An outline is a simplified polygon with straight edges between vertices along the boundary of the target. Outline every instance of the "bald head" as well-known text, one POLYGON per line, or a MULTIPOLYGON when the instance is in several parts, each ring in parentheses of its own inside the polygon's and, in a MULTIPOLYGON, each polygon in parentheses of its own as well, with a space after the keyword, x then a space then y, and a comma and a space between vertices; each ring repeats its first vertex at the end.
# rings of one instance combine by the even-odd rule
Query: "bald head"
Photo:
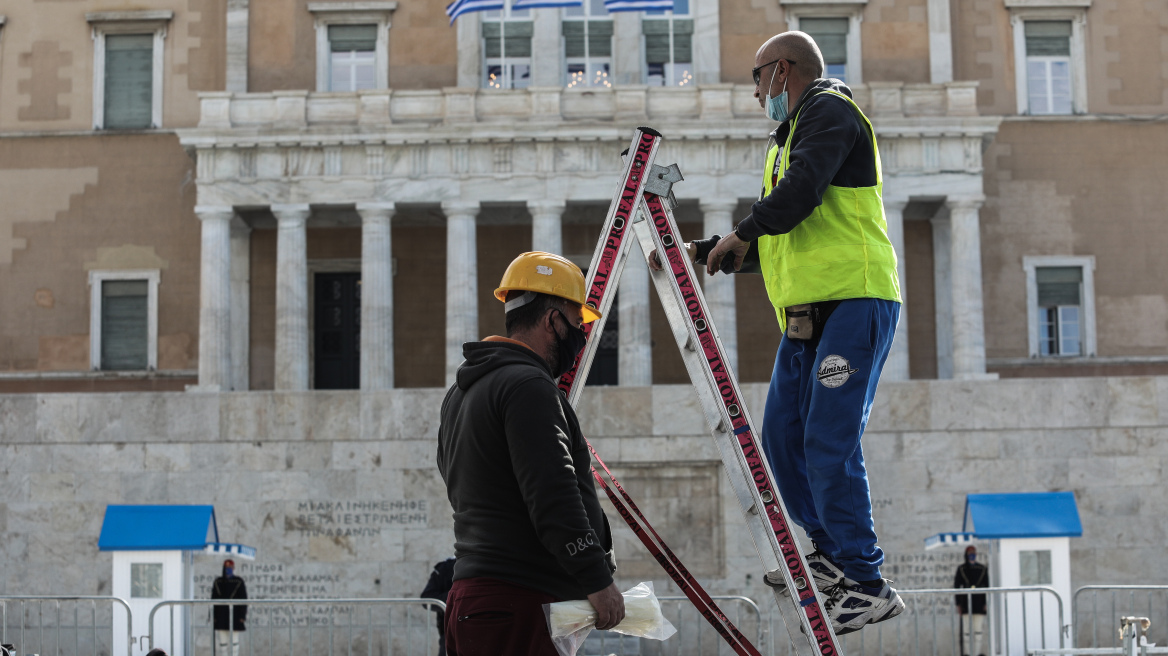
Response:
POLYGON ((810 35, 799 31, 789 31, 771 37, 761 46, 756 56, 756 66, 779 59, 784 59, 797 64, 792 68, 791 76, 806 83, 823 76, 824 62, 822 54, 818 46, 810 35))

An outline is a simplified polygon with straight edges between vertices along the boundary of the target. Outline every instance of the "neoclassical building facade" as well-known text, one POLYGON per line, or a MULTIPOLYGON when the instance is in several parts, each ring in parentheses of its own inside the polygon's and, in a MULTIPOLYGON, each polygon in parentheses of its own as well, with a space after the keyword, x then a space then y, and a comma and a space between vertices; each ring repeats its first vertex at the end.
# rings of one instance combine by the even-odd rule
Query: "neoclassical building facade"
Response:
MULTIPOLYGON (((1140 196, 1097 192, 1135 185, 1151 197, 1165 192, 1149 179, 1165 129, 1144 117, 1164 112, 1162 73, 1142 77, 1100 60, 1141 61, 1163 41, 1157 12, 1134 17, 1101 0, 994 0, 954 6, 942 0, 677 0, 672 11, 607 13, 597 0, 576 7, 470 13, 449 24, 438 6, 414 1, 196 0, 158 0, 146 9, 112 10, 96 0, 7 8, 0 31, 0 185, 22 193, 0 224, 0 289, 11 311, 0 322, 0 387, 9 391, 172 389, 223 390, 425 387, 449 384, 463 343, 502 330, 502 312, 489 294, 507 261, 526 248, 560 252, 586 267, 615 184, 619 155, 635 126, 650 125, 666 135, 658 163, 680 165, 678 220, 688 238, 723 233, 744 216, 757 195, 769 122, 760 111, 748 74, 758 43, 785 29, 805 29, 819 41, 831 75, 845 80, 874 125, 883 161, 885 212, 900 261, 906 303, 887 379, 1159 373, 1168 365, 1168 294, 1151 282, 1164 266, 1151 256, 1166 237, 1140 196), (1109 311, 1146 317, 1109 330, 1097 330, 1095 317, 1109 311), (1083 167, 1084 157, 1117 161, 1112 167, 1083 167), (60 28, 51 40, 39 27, 49 21, 60 28)), ((686 381, 642 265, 629 268, 592 383, 638 385, 686 381)), ((720 276, 703 281, 744 381, 766 381, 779 337, 759 279, 720 276)))

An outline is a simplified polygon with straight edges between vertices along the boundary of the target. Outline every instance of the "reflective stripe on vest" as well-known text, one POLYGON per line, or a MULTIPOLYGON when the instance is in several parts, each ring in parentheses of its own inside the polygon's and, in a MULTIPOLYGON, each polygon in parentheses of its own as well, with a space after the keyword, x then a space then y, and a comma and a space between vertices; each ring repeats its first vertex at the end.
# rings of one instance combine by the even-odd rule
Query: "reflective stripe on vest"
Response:
MULTIPOLYGON (((758 240, 760 262, 769 299, 775 308, 781 328, 786 329, 783 309, 792 305, 856 298, 875 298, 901 302, 901 297, 897 269, 897 257, 887 234, 887 226, 882 203, 882 170, 874 132, 869 120, 850 98, 836 91, 824 90, 815 95, 829 94, 845 100, 863 120, 872 139, 877 177, 876 186, 853 188, 830 185, 826 188, 821 205, 788 234, 762 236, 758 240)), ((788 168, 791 143, 802 108, 792 120, 786 143, 781 150, 777 144, 768 150, 763 177, 763 194, 768 196, 788 168)))

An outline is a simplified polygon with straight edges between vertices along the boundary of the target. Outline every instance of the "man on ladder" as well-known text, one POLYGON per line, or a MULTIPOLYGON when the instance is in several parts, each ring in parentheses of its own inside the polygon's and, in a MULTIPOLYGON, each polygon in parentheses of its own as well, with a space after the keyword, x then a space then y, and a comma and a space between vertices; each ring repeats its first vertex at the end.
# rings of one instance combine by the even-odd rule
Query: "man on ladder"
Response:
POLYGON ((808 34, 791 31, 772 37, 758 50, 753 73, 756 97, 769 117, 782 123, 770 136, 761 198, 730 235, 697 242, 696 262, 705 263, 709 274, 745 269, 761 273, 784 335, 777 354, 762 425, 763 446, 793 520, 807 531, 817 548, 807 557, 837 635, 901 614, 905 604, 879 572, 885 556, 877 544, 868 483, 860 442, 899 316, 901 300, 896 255, 888 237, 881 197, 881 169, 874 131, 842 81, 823 79, 824 62, 819 48, 808 34))

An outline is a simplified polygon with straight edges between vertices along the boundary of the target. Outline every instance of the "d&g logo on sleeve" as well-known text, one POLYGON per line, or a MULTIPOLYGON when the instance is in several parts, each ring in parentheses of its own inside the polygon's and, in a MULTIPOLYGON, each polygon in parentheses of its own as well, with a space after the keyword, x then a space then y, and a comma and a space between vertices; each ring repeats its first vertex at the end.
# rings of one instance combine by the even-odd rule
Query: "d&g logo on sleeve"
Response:
POLYGON ((859 370, 851 367, 849 362, 840 356, 836 355, 829 355, 823 359, 817 373, 817 380, 828 388, 837 388, 841 386, 848 380, 850 376, 859 370))

